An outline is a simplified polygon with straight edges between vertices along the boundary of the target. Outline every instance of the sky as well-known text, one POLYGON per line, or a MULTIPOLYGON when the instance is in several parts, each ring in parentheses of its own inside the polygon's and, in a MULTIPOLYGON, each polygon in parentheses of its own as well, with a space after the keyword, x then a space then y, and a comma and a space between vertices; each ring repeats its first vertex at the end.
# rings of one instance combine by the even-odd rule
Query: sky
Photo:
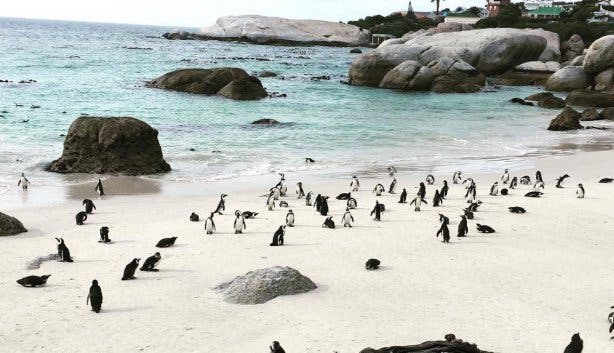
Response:
MULTIPOLYGON (((142 24, 183 27, 202 27, 213 24, 217 18, 224 16, 253 14, 301 19, 317 19, 335 21, 347 21, 377 14, 387 15, 393 12, 407 9, 408 1, 404 0, 163 0, 20 0, 3 0, 0 9, 0 17, 12 17, 120 23, 142 24)), ((441 8, 449 8, 477 6, 484 7, 486 0, 441 0, 441 8)), ((427 11, 434 10, 434 5, 428 0, 412 0, 414 11, 427 11)))

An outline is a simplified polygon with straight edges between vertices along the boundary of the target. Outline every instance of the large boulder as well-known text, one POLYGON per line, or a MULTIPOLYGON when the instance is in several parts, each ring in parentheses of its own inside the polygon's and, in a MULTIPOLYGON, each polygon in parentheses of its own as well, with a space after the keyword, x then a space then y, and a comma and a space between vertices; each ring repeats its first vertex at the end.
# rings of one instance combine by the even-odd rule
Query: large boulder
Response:
POLYGON ((253 271, 242 276, 238 276, 234 280, 218 285, 215 289, 222 292, 225 301, 230 303, 239 304, 262 304, 279 296, 300 294, 308 292, 317 288, 317 287, 309 278, 304 276, 298 271, 289 267, 277 266, 253 271))
POLYGON ((552 92, 539 92, 526 97, 524 99, 528 101, 539 101, 545 98, 551 97, 555 97, 554 96, 552 92))
POLYGON ((553 96, 546 96, 542 98, 538 101, 538 106, 544 108, 553 109, 557 109, 564 108, 566 105, 565 101, 562 99, 552 95, 553 96))
POLYGON ((485 76, 476 69, 467 63, 459 59, 455 60, 447 57, 443 57, 430 63, 429 67, 433 72, 436 77, 433 83, 431 90, 438 93, 471 93, 479 91, 485 83, 485 76))
POLYGON ((600 38, 593 42, 586 52, 583 65, 586 72, 595 75, 611 67, 614 67, 614 35, 609 35, 600 38))
POLYGON ((562 59, 565 61, 569 61, 579 56, 583 53, 585 46, 583 39, 577 34, 573 34, 569 40, 561 43, 561 51, 563 52, 562 59))
POLYGON ((579 55, 568 62, 567 66, 583 66, 585 55, 579 55))
POLYGON ((261 82, 257 77, 249 76, 243 78, 234 80, 220 90, 218 94, 230 99, 241 100, 254 100, 264 98, 268 96, 267 92, 263 87, 261 82))
POLYGON ((613 67, 603 71, 596 75, 595 80, 595 89, 600 90, 614 90, 614 67, 613 67))
POLYGON ((353 25, 337 22, 332 22, 317 20, 302 20, 252 15, 230 16, 219 18, 214 25, 202 29, 198 35, 199 39, 209 39, 246 41, 256 44, 291 44, 314 45, 343 46, 364 46, 368 44, 370 39, 370 32, 353 25))
POLYGON ((431 87, 433 79, 433 74, 429 68, 421 65, 417 61, 408 60, 398 65, 387 73, 382 80, 380 84, 380 87, 384 88, 410 90, 429 90, 431 87))
POLYGON ((158 139, 158 131, 143 121, 130 117, 103 117, 83 116, 76 119, 71 125, 65 138, 62 156, 47 167, 48 171, 60 173, 93 173, 97 174, 110 173, 116 173, 128 175, 140 175, 161 173, 170 171, 171 167, 164 159, 158 139))
POLYGON ((614 107, 607 107, 602 110, 600 114, 601 119, 607 120, 614 121, 614 107))
POLYGON ((567 66, 557 71, 549 77, 546 83, 546 89, 553 91, 571 91, 586 88, 589 84, 589 77, 582 67, 574 66, 567 66))
POLYGON ((581 121, 590 121, 601 120, 603 119, 599 113, 595 108, 589 108, 584 110, 581 114, 581 121))
POLYGON ((553 61, 544 62, 540 61, 530 61, 516 66, 512 69, 507 71, 506 72, 495 77, 494 83, 500 85, 545 85, 549 77, 555 72, 561 68, 560 63, 553 61))
POLYGON ((454 339, 449 341, 428 341, 417 345, 384 347, 379 349, 367 348, 360 351, 360 353, 489 353, 489 352, 481 350, 475 345, 458 339, 454 339))
POLYGON ((566 103, 569 105, 587 107, 614 107, 614 90, 610 91, 600 91, 582 90, 578 90, 570 93, 566 99, 566 103))
POLYGON ((582 129, 583 128, 580 123, 581 115, 580 113, 569 107, 566 107, 558 116, 551 121, 548 130, 553 131, 562 131, 582 129))
POLYGON ((9 236, 16 235, 22 233, 27 232, 26 228, 23 225, 19 220, 15 218, 0 212, 0 236, 9 236))

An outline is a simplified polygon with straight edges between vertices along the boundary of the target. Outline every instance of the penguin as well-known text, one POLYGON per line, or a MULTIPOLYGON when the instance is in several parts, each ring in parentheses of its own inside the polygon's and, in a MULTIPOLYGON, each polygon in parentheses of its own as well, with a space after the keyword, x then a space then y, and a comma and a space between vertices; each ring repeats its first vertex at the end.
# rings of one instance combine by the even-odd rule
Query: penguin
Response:
POLYGON ((336 198, 338 200, 349 200, 351 197, 351 192, 347 193, 343 193, 339 194, 336 198))
POLYGON ((421 203, 429 204, 423 199, 418 194, 410 203, 410 205, 414 204, 415 206, 414 211, 421 211, 421 203))
POLYGON ((462 173, 461 171, 458 171, 454 172, 452 179, 453 180, 453 184, 459 184, 461 182, 462 178, 462 173))
POLYGON ((215 213, 211 213, 209 217, 205 220, 205 224, 204 226, 206 233, 206 234, 210 235, 214 233, 216 231, 216 227, 213 218, 215 213))
POLYGON ((478 232, 485 233, 495 233, 495 230, 491 227, 487 225, 483 225, 478 223, 477 222, 476 227, 478 231, 478 232))
POLYGON ((373 193, 377 196, 381 196, 381 195, 385 190, 384 186, 383 185, 378 183, 375 187, 374 186, 373 193))
POLYGON ((563 183, 566 178, 571 177, 567 174, 565 174, 556 179, 556 187, 559 188, 563 188, 563 183))
POLYGON ((97 242, 102 243, 107 243, 111 242, 111 239, 109 239, 109 228, 106 226, 102 226, 104 227, 101 227, 99 232, 100 234, 100 240, 97 242))
POLYGON ((77 213, 75 217, 76 223, 78 225, 83 225, 84 223, 87 219, 87 213, 83 211, 81 211, 77 213))
POLYGON ((200 219, 198 214, 197 214, 193 212, 192 212, 189 219, 190 219, 191 222, 199 222, 200 219))
POLYGON ((327 200, 329 198, 326 196, 327 197, 322 197, 321 201, 320 210, 320 214, 323 216, 327 216, 329 211, 329 208, 327 200))
POLYGON ((151 272, 158 272, 159 270, 155 268, 159 263, 161 256, 159 252, 156 252, 155 254, 147 258, 143 265, 141 266, 140 271, 151 272))
POLYGON ((235 217, 234 224, 235 234, 242 234, 243 230, 247 229, 246 228, 246 225, 245 220, 240 211, 236 209, 235 213, 236 219, 235 217))
POLYGON ((285 226, 280 226, 274 234, 273 239, 270 245, 271 246, 281 246, 284 244, 285 226))
POLYGON ((297 199, 301 199, 305 197, 305 193, 303 189, 303 185, 302 182, 298 182, 297 185, 296 191, 297 197, 297 199))
POLYGON ((156 245, 156 247, 161 248, 166 248, 170 247, 174 245, 178 237, 170 237, 168 238, 162 238, 156 245))
POLYGON ((218 214, 222 215, 222 211, 225 211, 225 198, 229 195, 223 194, 220 195, 220 200, 218 204, 214 213, 218 213, 218 214))
POLYGON ((328 216, 330 217, 327 217, 322 225, 323 228, 335 229, 335 224, 333 220, 332 221, 333 216, 328 216))
POLYGON ((379 203, 376 199, 376 203, 373 209, 370 214, 370 216, 375 216, 374 219, 376 221, 381 221, 381 208, 379 203))
POLYGON ((444 180, 443 183, 443 185, 440 192, 441 198, 444 199, 446 198, 449 190, 449 188, 448 184, 446 180, 444 180))
POLYGON ((390 177, 395 177, 393 176, 397 173, 397 169, 393 166, 389 166, 387 169, 388 172, 390 177))
POLYGON ((349 200, 348 198, 346 205, 349 209, 353 209, 357 208, 357 200, 354 198, 350 198, 349 200))
POLYGON ((426 188, 424 183, 422 182, 420 182, 419 187, 419 189, 417 194, 420 198, 425 199, 426 195, 426 188))
POLYGON ((97 184, 95 188, 95 191, 97 191, 100 197, 105 195, 103 185, 101 181, 101 179, 99 179, 97 184))
POLYGON ((609 178, 605 177, 607 178, 603 178, 599 180, 599 183, 612 183, 614 180, 613 178, 609 178))
POLYGON ((279 190, 280 192, 280 196, 285 197, 287 193, 287 186, 285 182, 285 177, 284 173, 280 173, 278 174, 282 177, 281 178, 279 182, 276 186, 279 190))
POLYGON ((442 201, 442 199, 439 190, 436 190, 434 195, 433 202, 433 207, 438 207, 441 205, 442 201))
POLYGON ((316 211, 319 212, 322 204, 322 200, 323 198, 321 194, 318 194, 315 199, 315 201, 314 203, 316 211))
POLYGON ((368 270, 374 270, 378 269, 381 263, 380 260, 372 258, 373 259, 369 259, 365 264, 365 269, 368 270))
POLYGON ((73 260, 70 255, 70 252, 63 239, 64 238, 55 238, 58 243, 57 248, 60 263, 61 262, 73 262, 73 260))
POLYGON ((437 237, 441 234, 443 238, 443 242, 445 243, 449 243, 450 237, 448 226, 449 222, 449 218, 441 214, 439 214, 440 218, 439 219, 441 223, 440 229, 437 231, 436 236, 437 237))
POLYGON ((535 177, 536 181, 539 181, 543 183, 544 182, 543 179, 541 172, 542 171, 536 171, 535 177))
POLYGON ((466 237, 469 231, 467 223, 467 218, 465 215, 461 215, 461 221, 459 222, 458 229, 457 237, 466 237))
POLYGON ((396 192, 397 181, 394 177, 389 187, 389 189, 388 193, 391 194, 395 194, 396 192))
POLYGON ((467 203, 472 203, 476 200, 477 189, 475 184, 472 180, 467 188, 467 189, 465 197, 467 203))
POLYGON ((491 196, 497 196, 499 192, 498 182, 493 182, 495 183, 491 186, 489 194, 491 196))
POLYGON ((583 349, 583 341, 581 338, 579 333, 576 333, 571 337, 571 341, 567 346, 564 351, 564 353, 581 353, 583 349))
POLYGON ((275 209, 275 204, 273 194, 269 195, 266 202, 267 208, 269 211, 273 211, 274 207, 275 209))
POLYGON ((246 219, 251 219, 256 217, 259 213, 250 211, 244 211, 242 214, 242 216, 246 219))
POLYGON ((311 192, 308 192, 305 198, 306 202, 306 206, 312 206, 313 192, 309 191, 311 192))
POLYGON ((433 175, 432 174, 429 174, 428 176, 427 174, 426 181, 428 185, 433 185, 435 181, 435 179, 433 175))
POLYGON ((358 176, 353 176, 352 179, 351 184, 350 182, 351 191, 359 191, 360 183, 357 177, 358 176))
POLYGON ((526 210, 523 208, 519 206, 511 206, 513 207, 508 207, 508 210, 512 213, 521 214, 526 213, 526 210))
POLYGON ((471 211, 467 209, 464 209, 464 216, 468 219, 473 220, 474 218, 474 213, 471 211))
POLYGON ((533 190, 536 191, 540 191, 545 189, 545 187, 543 181, 536 181, 533 187, 533 190))
POLYGON ((501 176, 501 180, 503 184, 507 184, 510 179, 509 169, 505 169, 503 175, 501 176))
POLYGON ((507 196, 509 194, 509 190, 507 188, 503 188, 500 190, 500 194, 503 196, 507 196))
POLYGON ((467 211, 468 210, 472 212, 477 212, 479 207, 481 206, 482 202, 478 200, 478 201, 472 203, 467 207, 467 211))
POLYGON ((283 349, 278 341, 273 341, 271 346, 269 346, 270 350, 270 353, 286 353, 284 349, 283 349))
POLYGON ((280 201, 279 202, 279 207, 281 208, 285 208, 289 207, 289 205, 287 201, 282 201, 284 200, 280 201))
POLYGON ((538 191, 532 191, 527 193, 523 196, 527 197, 536 198, 542 197, 540 196, 544 194, 543 193, 538 191))
POLYGON ((309 157, 305 158, 306 165, 307 164, 314 164, 315 162, 315 160, 309 157))
POLYGON ((27 190, 30 184, 31 184, 29 180, 26 178, 24 173, 21 173, 21 176, 18 182, 17 186, 22 186, 20 187, 24 190, 27 190))
POLYGON ((529 185, 531 184, 531 180, 530 176, 526 176, 526 175, 522 177, 521 176, 520 183, 524 185, 529 185))
POLYGON ((400 199, 399 199, 398 203, 407 203, 407 191, 404 187, 400 195, 400 199))
POLYGON ((122 280, 132 280, 137 278, 134 275, 139 263, 140 259, 141 258, 135 258, 127 265, 126 265, 123 273, 122 280))
POLYGON ((88 294, 86 301, 86 305, 91 304, 92 310, 96 313, 100 313, 101 307, 103 301, 103 297, 102 292, 97 280, 94 279, 90 288, 88 294))
POLYGON ((518 179, 517 177, 513 177, 511 180, 510 184, 509 189, 515 189, 517 187, 518 183, 518 179))
POLYGON ((97 209, 92 200, 88 199, 84 199, 82 203, 84 206, 85 204, 85 212, 88 214, 92 214, 93 210, 97 209))
POLYGON ((579 182, 578 187, 576 192, 577 198, 582 199, 584 198, 585 194, 585 190, 583 186, 584 185, 580 183, 579 182))
POLYGON ((354 221, 354 219, 351 213, 349 208, 346 208, 346 210, 343 216, 342 217, 343 226, 352 228, 352 224, 354 221))
POLYGON ((287 214, 286 217, 286 226, 290 227, 294 227, 295 217, 295 216, 292 210, 290 209, 287 214))
POLYGON ((16 281, 16 282, 24 287, 34 287, 41 286, 45 285, 47 280, 51 275, 49 274, 50 275, 45 275, 39 276, 33 275, 24 277, 16 281))

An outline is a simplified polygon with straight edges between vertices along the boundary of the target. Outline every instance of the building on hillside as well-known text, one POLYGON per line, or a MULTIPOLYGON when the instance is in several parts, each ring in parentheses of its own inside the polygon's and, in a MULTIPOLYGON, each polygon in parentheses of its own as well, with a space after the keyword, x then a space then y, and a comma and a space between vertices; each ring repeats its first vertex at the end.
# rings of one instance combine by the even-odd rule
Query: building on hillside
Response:
POLYGON ((563 11, 562 7, 552 6, 543 6, 538 8, 534 10, 528 11, 524 16, 537 19, 558 19, 563 11))
POLYGON ((592 17, 587 20, 588 23, 614 23, 614 6, 611 6, 609 1, 603 1, 599 3, 599 10, 594 12, 592 17))
POLYGON ((554 6, 554 1, 550 0, 526 0, 524 3, 524 8, 528 11, 534 11, 541 7, 550 7, 554 6))
POLYGON ((489 14, 490 17, 494 17, 498 15, 502 6, 509 5, 511 4, 511 0, 487 0, 487 10, 489 14))

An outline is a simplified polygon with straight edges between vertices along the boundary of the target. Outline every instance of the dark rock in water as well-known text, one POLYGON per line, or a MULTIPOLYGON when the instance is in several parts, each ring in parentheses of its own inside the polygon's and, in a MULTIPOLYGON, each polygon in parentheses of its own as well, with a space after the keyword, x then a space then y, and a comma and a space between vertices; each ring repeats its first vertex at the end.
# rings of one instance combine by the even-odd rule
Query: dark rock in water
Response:
POLYGON ((312 81, 329 80, 332 78, 328 75, 322 75, 320 76, 313 76, 309 79, 312 81))
POLYGON ((601 111, 600 116, 602 119, 607 120, 614 121, 614 107, 607 107, 609 108, 605 108, 601 111))
POLYGON ((548 96, 544 97, 538 101, 538 106, 543 107, 541 108, 556 109, 564 108, 566 105, 564 100, 555 96, 548 96))
POLYGON ((534 104, 530 102, 525 101, 524 99, 518 98, 513 98, 509 100, 511 101, 510 102, 518 104, 530 106, 534 106, 534 104))
POLYGON ((589 108, 584 110, 581 114, 582 116, 580 120, 583 121, 591 121, 600 120, 604 119, 598 112, 595 108, 589 108))
POLYGON ((182 69, 170 72, 148 83, 147 86, 150 87, 189 93, 212 95, 219 94, 230 98, 243 100, 265 98, 267 94, 260 81, 243 70, 238 68, 217 68, 213 69, 182 69))
POLYGON ((138 175, 162 173, 170 171, 171 167, 164 159, 158 139, 158 132, 145 122, 129 117, 99 117, 81 116, 71 124, 65 139, 63 152, 61 157, 50 164, 45 170, 60 173, 93 173, 97 174, 114 173, 129 175, 138 175))
POLYGON ((195 39, 195 35, 189 32, 183 31, 177 31, 175 32, 168 32, 163 34, 162 37, 166 39, 173 40, 193 40, 195 39))
POLYGON ((269 94, 269 98, 286 98, 288 94, 276 92, 273 92, 269 94))
POLYGON ((28 231, 26 229, 20 221, 15 218, 0 212, 0 236, 10 236, 15 235, 26 232, 28 231))
POLYGON ((359 48, 352 48, 350 51, 351 54, 362 54, 362 50, 359 48))
POLYGON ((462 341, 462 340, 454 338, 450 341, 428 341, 417 345, 401 346, 394 346, 377 349, 367 348, 360 351, 360 353, 491 353, 491 352, 480 350, 477 345, 462 341))
POLYGON ((225 301, 230 303, 239 304, 262 304, 279 296, 300 294, 308 292, 317 288, 317 287, 309 278, 304 276, 298 271, 289 267, 276 266, 249 272, 242 276, 238 276, 234 280, 218 285, 215 289, 222 292, 225 301))
POLYGON ((270 71, 262 71, 258 73, 257 76, 262 78, 277 77, 278 75, 277 73, 270 71))
POLYGON ((582 129, 582 127, 580 124, 581 114, 570 107, 566 107, 556 118, 551 121, 548 130, 553 131, 562 131, 582 129))
POLYGON ((260 119, 253 122, 251 123, 254 125, 276 125, 280 122, 274 119, 264 118, 265 119, 260 119))
POLYGON ((614 107, 614 91, 601 91, 581 90, 577 90, 570 93, 565 102, 569 105, 587 107, 614 107))
POLYGON ((539 101, 544 98, 550 97, 554 97, 553 93, 551 92, 541 92, 525 97, 525 100, 530 101, 539 101))

